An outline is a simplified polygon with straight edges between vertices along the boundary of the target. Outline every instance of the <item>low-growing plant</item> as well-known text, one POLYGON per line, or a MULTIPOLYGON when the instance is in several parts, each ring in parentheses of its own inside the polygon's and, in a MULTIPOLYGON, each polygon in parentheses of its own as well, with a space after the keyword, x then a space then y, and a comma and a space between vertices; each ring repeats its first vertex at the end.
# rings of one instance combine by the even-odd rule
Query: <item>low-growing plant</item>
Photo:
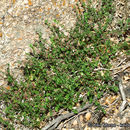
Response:
POLYGON ((9 66, 7 72, 7 81, 10 86, 10 90, 3 90, 3 93, 1 95, 0 100, 4 100, 7 107, 5 111, 7 117, 13 121, 17 119, 17 122, 29 127, 40 127, 40 124, 43 120, 47 122, 49 118, 53 116, 53 113, 57 112, 61 109, 72 111, 76 104, 79 103, 83 105, 87 102, 92 103, 95 97, 96 99, 95 105, 100 109, 102 109, 98 101, 102 97, 105 92, 114 93, 118 93, 118 88, 113 82, 109 71, 111 66, 109 62, 114 58, 117 51, 117 45, 110 41, 108 37, 110 32, 106 29, 111 25, 112 19, 113 10, 112 0, 102 0, 102 5, 101 9, 97 11, 97 10, 89 5, 82 4, 84 11, 82 15, 78 15, 77 22, 75 28, 70 30, 70 36, 65 36, 63 32, 59 30, 59 27, 51 26, 46 20, 45 22, 48 27, 52 30, 53 34, 51 38, 51 44, 48 50, 45 46, 46 42, 42 37, 42 35, 39 31, 39 41, 34 44, 29 46, 34 50, 29 55, 28 60, 23 70, 24 72, 24 81, 17 82, 16 80, 10 73, 9 66), (96 70, 94 70, 98 68, 105 68, 109 70, 96 70))
POLYGON ((4 125, 3 126, 3 127, 7 127, 8 129, 15 130, 15 129, 11 123, 10 125, 10 122, 2 118, 0 114, 0 124, 4 125))

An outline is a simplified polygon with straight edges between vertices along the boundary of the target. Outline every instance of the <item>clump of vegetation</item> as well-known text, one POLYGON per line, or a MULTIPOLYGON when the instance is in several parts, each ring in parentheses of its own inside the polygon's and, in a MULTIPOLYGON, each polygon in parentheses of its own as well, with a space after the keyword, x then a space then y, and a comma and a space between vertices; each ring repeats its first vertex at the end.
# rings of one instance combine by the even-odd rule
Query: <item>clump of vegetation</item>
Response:
POLYGON ((15 129, 12 124, 9 123, 11 122, 4 120, 1 116, 0 114, 0 124, 1 124, 5 127, 12 130, 16 130, 15 129))
POLYGON ((13 121, 15 120, 19 123, 21 123, 29 127, 39 127, 41 122, 44 120, 48 120, 49 117, 53 116, 53 112, 57 112, 61 109, 72 111, 77 102, 83 105, 87 102, 92 103, 94 98, 96 98, 95 104, 98 108, 103 110, 98 102, 98 98, 99 100, 105 92, 112 93, 112 92, 117 93, 118 89, 117 84, 112 81, 109 70, 111 66, 109 62, 114 58, 118 48, 116 44, 110 41, 108 36, 111 32, 107 30, 109 28, 112 21, 112 17, 114 13, 113 9, 112 0, 102 0, 102 5, 101 9, 97 11, 96 9, 91 7, 88 5, 83 4, 84 11, 82 15, 78 15, 77 22, 75 28, 70 30, 70 36, 65 36, 63 32, 59 30, 59 28, 55 26, 51 26, 46 20, 46 25, 52 30, 53 34, 51 38, 52 43, 49 49, 46 49, 45 44, 47 43, 42 39, 42 35, 43 34, 39 33, 39 41, 32 45, 31 46, 33 52, 29 54, 29 58, 24 68, 24 80, 19 83, 16 80, 10 73, 10 69, 8 67, 7 74, 8 85, 12 86, 10 90, 4 90, 1 94, 0 100, 4 100, 7 107, 5 111, 7 118, 13 121), (98 68, 106 68, 103 70, 94 70, 98 68), (51 116, 46 116, 49 112, 51 116), (38 49, 40 51, 35 51, 38 49))

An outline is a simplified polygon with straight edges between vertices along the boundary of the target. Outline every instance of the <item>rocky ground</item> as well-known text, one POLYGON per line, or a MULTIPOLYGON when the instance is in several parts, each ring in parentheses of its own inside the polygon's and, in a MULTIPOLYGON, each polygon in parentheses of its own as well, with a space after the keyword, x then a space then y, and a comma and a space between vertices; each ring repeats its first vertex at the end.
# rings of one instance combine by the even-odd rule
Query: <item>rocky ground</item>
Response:
MULTIPOLYGON (((23 65, 26 60, 26 53, 31 51, 30 50, 29 44, 35 42, 38 38, 36 31, 41 31, 43 38, 47 39, 48 44, 50 43, 49 38, 51 33, 45 25, 43 21, 47 20, 54 25, 56 23, 52 22, 56 19, 59 20, 60 24, 64 25, 64 31, 69 29, 75 25, 76 20, 76 16, 74 11, 74 7, 78 1, 79 4, 85 0, 63 0, 61 1, 49 0, 2 0, 0 2, 0 73, 0 86, 7 87, 6 79, 3 75, 7 67, 7 63, 10 63, 10 67, 12 71, 18 79, 22 77, 22 73, 18 68, 23 65), (20 63, 22 64, 18 64, 18 60, 20 63)), ((85 111, 80 113, 72 119, 64 122, 59 125, 58 129, 67 130, 79 130, 100 129, 104 129, 100 127, 94 128, 94 126, 88 128, 88 122, 99 123, 97 122, 108 123, 105 125, 114 124, 117 126, 115 127, 106 127, 105 129, 110 129, 114 130, 117 129, 121 130, 128 129, 128 123, 130 123, 130 113, 129 104, 121 113, 119 110, 122 102, 122 98, 120 94, 116 95, 108 95, 104 94, 104 96, 100 102, 106 107, 107 113, 105 117, 103 117, 102 113, 95 114, 94 111, 95 108, 90 108, 85 111), (127 127, 121 127, 120 125, 122 122, 123 126, 125 122, 127 127)), ((113 70, 113 77, 115 73, 122 72, 122 77, 121 75, 122 83, 126 96, 127 101, 130 102, 130 98, 129 94, 130 90, 130 85, 129 81, 130 79, 129 70, 130 70, 129 66, 129 62, 130 58, 125 56, 121 51, 120 53, 118 58, 113 61, 113 68, 120 67, 116 70, 113 70)), ((116 11, 112 26, 116 28, 116 24, 118 20, 122 19, 126 19, 130 13, 129 12, 130 3, 126 0, 115 0, 114 3, 115 3, 116 11)), ((96 0, 93 0, 93 6, 97 9, 100 5, 100 1, 96 0)), ((15 129, 28 129, 21 125, 15 124, 15 129)), ((110 39, 118 43, 120 39, 116 38, 115 36, 110 39)), ((5 107, 1 102, 1 110, 5 107)), ((46 121, 41 124, 41 127, 45 125, 46 121)), ((68 112, 61 111, 62 115, 68 112)), ((129 35, 124 40, 128 41, 129 35)), ((77 104, 78 107, 81 104, 77 104)), ((82 12, 82 9, 79 11, 82 12)))

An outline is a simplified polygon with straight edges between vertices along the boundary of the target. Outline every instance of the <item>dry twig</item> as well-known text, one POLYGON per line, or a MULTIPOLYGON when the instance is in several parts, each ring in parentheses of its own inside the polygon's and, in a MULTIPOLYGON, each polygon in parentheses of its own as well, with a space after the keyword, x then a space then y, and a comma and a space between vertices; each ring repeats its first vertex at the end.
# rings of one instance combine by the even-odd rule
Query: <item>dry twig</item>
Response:
POLYGON ((121 106, 120 107, 120 112, 122 112, 128 104, 126 98, 125 92, 124 92, 121 78, 119 76, 119 87, 121 95, 123 101, 121 106))
MULTIPOLYGON (((123 66, 120 66, 120 64, 122 64, 122 62, 124 62, 124 60, 120 63, 117 65, 118 66, 112 69, 106 69, 106 68, 97 68, 97 69, 94 69, 94 71, 101 71, 101 70, 110 70, 110 71, 117 70, 117 69, 121 69, 121 70, 113 74, 116 74, 123 71, 126 69, 130 67, 130 62, 128 62, 129 63, 123 66), (121 68, 123 68, 122 70, 121 68), (120 67, 119 66, 120 66, 120 67)), ((125 59, 126 60, 126 59, 125 59)))
POLYGON ((81 123, 78 116, 77 115, 78 127, 79 125, 79 130, 83 130, 82 125, 81 127, 81 123))
POLYGON ((83 111, 79 113, 77 113, 79 114, 72 117, 67 120, 62 124, 61 128, 63 128, 66 123, 74 118, 78 117, 79 115, 87 113, 89 111, 85 110, 87 111, 83 111))
POLYGON ((126 58, 122 60, 117 66, 118 67, 128 58, 126 58))
MULTIPOLYGON (((76 113, 72 112, 64 115, 62 115, 58 117, 49 124, 43 128, 41 129, 44 130, 53 130, 58 126, 60 122, 71 117, 75 115, 75 114, 76 113)), ((85 110, 86 109, 87 109, 93 105, 94 104, 86 104, 85 106, 81 108, 81 107, 77 109, 78 114, 79 113, 85 110)))

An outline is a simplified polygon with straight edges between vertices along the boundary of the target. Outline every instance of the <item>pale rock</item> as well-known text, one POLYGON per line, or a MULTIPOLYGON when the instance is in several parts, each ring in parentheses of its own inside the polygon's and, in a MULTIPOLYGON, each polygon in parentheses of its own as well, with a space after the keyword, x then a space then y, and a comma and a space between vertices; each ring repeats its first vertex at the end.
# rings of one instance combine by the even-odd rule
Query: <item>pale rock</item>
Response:
POLYGON ((115 40, 115 38, 110 38, 110 39, 113 43, 115 40))
POLYGON ((90 120, 91 116, 91 113, 89 112, 85 114, 85 118, 87 121, 90 120))
POLYGON ((72 124, 75 126, 78 124, 77 120, 74 120, 72 124))
POLYGON ((80 107, 80 104, 78 103, 77 102, 76 107, 80 107))

